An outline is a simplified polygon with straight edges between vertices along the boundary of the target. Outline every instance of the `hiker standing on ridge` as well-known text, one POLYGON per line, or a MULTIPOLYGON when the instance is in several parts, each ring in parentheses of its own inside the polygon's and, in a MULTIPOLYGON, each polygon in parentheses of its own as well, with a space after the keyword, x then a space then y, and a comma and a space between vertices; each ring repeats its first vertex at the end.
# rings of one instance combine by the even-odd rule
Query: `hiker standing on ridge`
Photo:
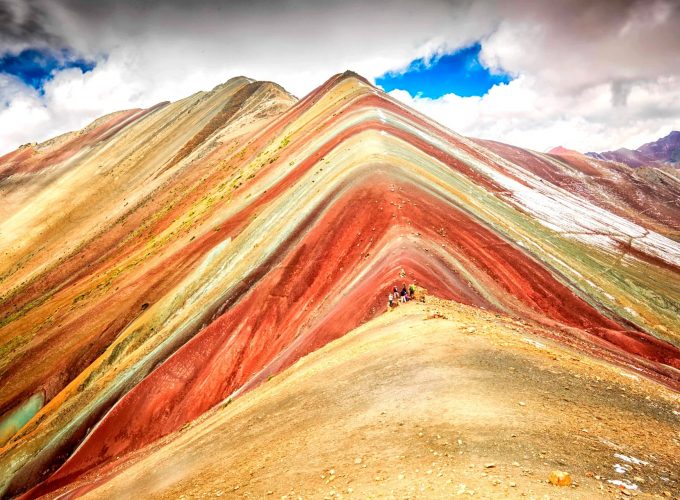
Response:
POLYGON ((388 296, 388 308, 392 308, 393 307, 393 303, 394 297, 393 293, 390 293, 388 296))
POLYGON ((409 287, 409 291, 410 299, 414 299, 415 292, 415 288, 413 284, 410 284, 409 287))
POLYGON ((407 298, 406 297, 408 292, 407 291, 405 283, 404 282, 403 287, 400 293, 401 297, 401 302, 405 303, 407 300, 407 298))

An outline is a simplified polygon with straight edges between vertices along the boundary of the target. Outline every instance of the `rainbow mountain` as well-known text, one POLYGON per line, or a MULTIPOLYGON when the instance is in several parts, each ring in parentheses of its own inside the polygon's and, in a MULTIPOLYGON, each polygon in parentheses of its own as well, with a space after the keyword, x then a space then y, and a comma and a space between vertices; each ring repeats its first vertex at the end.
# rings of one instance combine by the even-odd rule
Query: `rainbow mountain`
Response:
MULTIPOLYGON (((300 101, 276 84, 239 77, 179 101, 106 115, 80 131, 21 148, 0 159, 0 494, 27 497, 94 494, 142 459, 176 444, 194 426, 209 426, 265 392, 272 383, 304 369, 334 377, 321 369, 344 343, 364 341, 368 331, 382 332, 397 314, 407 315, 389 328, 401 332, 400 324, 436 334, 429 325, 457 317, 464 332, 483 316, 501 332, 511 322, 533 342, 620 371, 672 399, 680 387, 680 170, 669 168, 633 168, 577 154, 544 154, 490 141, 462 137, 391 98, 358 75, 348 72, 333 77, 300 101), (387 294, 403 284, 414 284, 423 300, 386 313, 387 294), (408 317, 409 306, 424 316, 408 317), (304 363, 321 363, 314 371, 304 363)), ((367 345, 357 351, 374 349, 364 365, 391 351, 367 345)))

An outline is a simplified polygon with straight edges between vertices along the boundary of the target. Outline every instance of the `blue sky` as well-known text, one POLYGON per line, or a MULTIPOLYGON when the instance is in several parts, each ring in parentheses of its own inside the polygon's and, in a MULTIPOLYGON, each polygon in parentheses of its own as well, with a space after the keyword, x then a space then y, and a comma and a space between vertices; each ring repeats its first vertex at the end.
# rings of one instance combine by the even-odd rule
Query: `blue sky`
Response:
POLYGON ((96 67, 94 62, 77 57, 68 50, 54 51, 35 49, 30 48, 16 54, 6 53, 0 56, 0 73, 14 76, 28 86, 33 88, 42 94, 44 90, 44 84, 53 77, 55 72, 70 68, 78 68, 84 73, 91 71, 96 67))
POLYGON ((481 44, 477 43, 452 53, 438 56, 427 63, 425 59, 418 59, 410 63, 406 71, 400 74, 387 72, 374 81, 386 91, 399 89, 408 91, 411 95, 436 99, 444 95, 452 93, 462 97, 483 96, 496 84, 507 83, 513 79, 508 74, 493 74, 480 63, 479 56, 481 49, 481 44))

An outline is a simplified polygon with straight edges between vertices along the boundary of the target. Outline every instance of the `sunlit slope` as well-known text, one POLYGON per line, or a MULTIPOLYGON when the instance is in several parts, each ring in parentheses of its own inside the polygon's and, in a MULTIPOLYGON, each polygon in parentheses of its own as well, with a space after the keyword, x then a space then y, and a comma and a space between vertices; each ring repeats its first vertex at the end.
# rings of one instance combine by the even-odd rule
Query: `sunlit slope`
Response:
MULTIPOLYGON (((0 461, 6 492, 17 492, 45 480, 51 471, 62 467, 40 487, 46 492, 176 430, 227 398, 236 396, 384 311, 388 287, 414 281, 440 297, 538 322, 546 327, 545 334, 679 388, 680 245, 673 239, 675 227, 660 215, 652 220, 629 217, 630 209, 610 210, 593 193, 583 194, 537 174, 523 159, 500 156, 480 144, 457 135, 396 102, 352 73, 335 76, 298 103, 274 85, 235 79, 213 91, 153 110, 107 139, 121 144, 96 144, 81 151, 84 172, 105 160, 126 172, 125 191, 111 196, 104 186, 86 188, 75 167, 54 167, 73 194, 45 185, 37 207, 62 207, 82 196, 80 219, 65 214, 41 247, 40 219, 16 193, 18 207, 7 228, 26 228, 8 241, 7 273, 3 283, 2 411, 16 410, 31 421, 5 444, 0 461), (119 148, 136 160, 108 159, 119 148), (58 249, 71 252, 60 261, 58 249)), ((668 192, 650 187, 649 204, 663 203, 668 192)))
POLYGON ((327 496, 364 497, 405 496, 444 498, 467 493, 481 498, 518 498, 522 496, 574 498, 614 497, 620 489, 608 480, 616 480, 638 486, 641 496, 677 490, 679 464, 675 443, 677 393, 608 364, 542 339, 547 333, 535 323, 428 298, 424 304, 412 303, 380 316, 312 354, 244 396, 209 412, 206 417, 111 467, 96 470, 56 493, 71 493, 89 498, 171 498, 201 496, 322 498, 327 496), (545 482, 554 469, 569 471, 577 487, 559 488, 545 482), (622 460, 622 456, 643 462, 634 466, 622 460))
MULTIPOLYGON (((0 225, 1 233, 15 236, 3 239, 2 265, 9 270, 1 282, 0 357, 0 413, 5 412, 3 422, 16 413, 17 405, 36 399, 51 400, 107 348, 125 326, 186 276, 219 236, 213 231, 214 210, 231 202, 232 194, 249 174, 244 171, 250 150, 257 150, 255 135, 295 100, 276 85, 237 78, 209 92, 199 93, 182 101, 135 113, 139 118, 70 156, 58 152, 73 145, 68 136, 38 147, 48 159, 67 156, 65 163, 45 164, 39 169, 6 177, 0 183, 3 199, 24 199, 0 225), (78 204, 78 218, 73 218, 72 205, 79 196, 88 201, 78 204), (35 229, 48 220, 55 220, 42 234, 35 229), (88 169, 108 168, 94 177, 88 169), (30 247, 25 256, 17 260, 17 252, 30 247), (39 243, 29 247, 30 238, 38 238, 39 243), (49 244, 63 250, 51 251, 49 244), (21 218, 31 220, 20 226, 21 218), (33 276, 21 282, 20 276, 33 276), (27 191, 37 196, 24 196, 27 191)), ((3 433, 13 427, 2 425, 3 433)))

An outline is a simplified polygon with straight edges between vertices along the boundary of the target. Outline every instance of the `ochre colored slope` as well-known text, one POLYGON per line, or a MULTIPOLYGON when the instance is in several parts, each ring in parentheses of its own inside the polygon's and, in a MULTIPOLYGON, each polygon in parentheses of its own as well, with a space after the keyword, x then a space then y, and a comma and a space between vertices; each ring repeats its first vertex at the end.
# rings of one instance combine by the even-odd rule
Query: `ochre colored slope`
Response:
POLYGON ((335 495, 353 498, 399 497, 446 498, 457 495, 487 498, 615 498, 622 488, 608 481, 617 480, 640 488, 634 493, 645 498, 678 490, 680 464, 673 441, 679 418, 673 412, 679 400, 676 392, 548 341, 541 325, 428 298, 425 303, 411 303, 383 315, 303 359, 248 394, 208 413, 206 417, 144 450, 82 477, 77 482, 53 493, 94 498, 169 498, 210 496, 272 498, 322 498, 335 495), (560 489, 545 480, 554 469, 569 471, 575 486, 560 489), (643 461, 637 465, 623 461, 622 456, 643 461))
POLYGON ((298 103, 276 85, 236 78, 213 90, 147 112, 59 163, 10 176, 0 184, 9 193, 21 178, 27 185, 12 192, 19 205, 0 230, 16 236, 2 243, 0 323, 0 422, 7 430, 0 458, 1 490, 12 495, 41 483, 30 495, 49 492, 179 429, 222 401, 250 391, 271 376, 383 312, 390 286, 414 282, 440 297, 539 323, 542 334, 637 371, 679 389, 680 244, 676 243, 675 207, 666 203, 677 191, 677 179, 630 177, 617 188, 623 194, 629 183, 644 184, 649 212, 640 214, 635 203, 602 195, 603 163, 552 158, 500 145, 469 141, 404 107, 352 73, 335 76, 298 103), (24 190, 34 192, 30 206, 21 196, 24 190), (57 176, 45 185, 45 175, 57 176))
MULTIPOLYGON (((127 201, 119 206, 126 213, 103 229, 81 235, 78 251, 59 261, 37 279, 9 292, 2 305, 4 314, 2 339, 12 339, 6 349, 12 348, 11 356, 3 356, 3 363, 13 360, 13 371, 4 375, 26 380, 17 358, 28 359, 28 369, 35 377, 35 367, 30 366, 30 358, 39 352, 43 357, 50 348, 59 350, 59 357, 63 357, 66 344, 77 342, 80 329, 87 329, 85 341, 90 344, 94 337, 102 337, 103 346, 108 345, 118 332, 141 311, 143 303, 151 303, 164 294, 163 285, 158 281, 176 282, 187 270, 182 271, 182 259, 197 259, 191 245, 186 245, 187 235, 198 217, 179 221, 177 216, 202 200, 208 175, 216 175, 205 168, 193 168, 181 176, 177 175, 130 209, 127 201), (16 338, 16 332, 23 330, 27 333, 32 329, 34 343, 19 351, 18 344, 27 342, 30 337, 16 338), (172 267, 161 264, 175 253, 172 267)), ((137 197, 137 190, 148 191, 148 185, 129 179, 129 193, 121 193, 118 197, 137 197)), ((59 219, 55 240, 60 238, 70 221, 59 219)), ((100 218, 99 206, 86 210, 84 217, 100 218)), ((88 189, 88 196, 95 197, 103 193, 88 189)), ((63 364, 71 368, 73 359, 65 359, 63 364)), ((62 388, 58 387, 54 392, 47 390, 49 399, 62 388)), ((75 354, 74 359, 82 358, 85 352, 75 354)), ((95 358, 89 357, 82 362, 88 364, 95 358)), ((54 255, 46 255, 45 259, 54 259, 54 255)), ((219 172, 224 177, 233 173, 219 172)), ((132 175, 136 176, 140 173, 135 170, 132 175)))

